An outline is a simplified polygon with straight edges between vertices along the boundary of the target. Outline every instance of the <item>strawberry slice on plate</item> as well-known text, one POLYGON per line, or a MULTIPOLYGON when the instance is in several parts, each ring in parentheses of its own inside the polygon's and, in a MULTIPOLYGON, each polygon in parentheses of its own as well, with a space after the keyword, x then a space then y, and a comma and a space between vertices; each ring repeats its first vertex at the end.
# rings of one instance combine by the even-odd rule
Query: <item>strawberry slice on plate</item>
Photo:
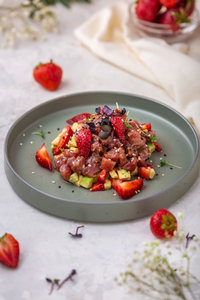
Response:
POLYGON ((91 132, 89 129, 83 129, 79 131, 76 139, 77 147, 79 151, 79 155, 84 156, 82 157, 88 158, 89 154, 90 154, 91 144, 92 137, 91 132))
POLYGON ((111 123, 118 137, 121 141, 124 145, 125 143, 125 132, 123 123, 121 119, 122 118, 116 117, 112 117, 110 120, 111 123))
POLYGON ((130 181, 124 181, 117 179, 113 179, 112 182, 112 186, 118 194, 118 195, 124 199, 128 199, 132 197, 138 192, 142 189, 143 185, 143 181, 142 178, 139 177, 138 179, 130 181))
POLYGON ((141 177, 147 180, 153 179, 155 175, 155 169, 154 171, 153 167, 149 166, 142 166, 144 167, 139 167, 138 172, 141 177))
POLYGON ((0 239, 0 262, 7 266, 11 268, 16 268, 18 265, 20 250, 18 241, 10 234, 9 233, 5 233, 0 239))
POLYGON ((69 125, 74 125, 72 124, 79 121, 83 121, 90 118, 91 114, 89 113, 83 113, 79 114, 70 119, 66 121, 69 125))
POLYGON ((101 183, 98 182, 94 184, 90 190, 92 192, 100 191, 104 191, 105 189, 104 185, 105 184, 101 183))
POLYGON ((44 142, 43 144, 38 150, 36 153, 35 157, 37 162, 38 162, 39 165, 50 170, 51 172, 52 170, 52 164, 51 159, 48 152, 47 151, 45 144, 44 142))
POLYGON ((106 180, 107 171, 104 169, 103 169, 98 176, 98 181, 99 183, 103 183, 104 184, 106 180))
POLYGON ((61 153, 61 149, 65 147, 68 143, 70 138, 73 134, 73 131, 70 126, 66 126, 62 131, 62 133, 61 133, 59 141, 56 148, 54 149, 53 154, 53 155, 57 155, 61 153))

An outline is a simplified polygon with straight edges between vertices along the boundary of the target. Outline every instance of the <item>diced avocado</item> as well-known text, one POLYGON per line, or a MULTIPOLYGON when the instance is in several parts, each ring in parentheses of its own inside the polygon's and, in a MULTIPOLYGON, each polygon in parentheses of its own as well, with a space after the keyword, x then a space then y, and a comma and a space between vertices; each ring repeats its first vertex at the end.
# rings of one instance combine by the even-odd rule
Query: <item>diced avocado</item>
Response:
POLYGON ((107 179, 104 184, 105 191, 106 190, 111 189, 112 185, 111 182, 112 181, 107 179))
POLYGON ((92 186, 93 182, 93 178, 91 177, 89 177, 83 176, 80 182, 80 186, 81 186, 88 189, 92 186))
POLYGON ((134 176, 138 174, 138 166, 136 166, 136 168, 132 171, 131 172, 131 176, 134 176))
POLYGON ((119 169, 121 170, 117 170, 117 171, 119 178, 119 179, 123 180, 127 180, 131 179, 131 176, 130 171, 125 170, 123 169, 119 169))
POLYGON ((74 132, 75 132, 79 124, 77 123, 79 122, 74 122, 76 123, 73 123, 72 127, 71 127, 74 132))
POLYGON ((155 175, 155 171, 152 167, 150 170, 149 179, 153 179, 155 175))
POLYGON ((77 147, 76 140, 76 136, 74 135, 75 136, 71 136, 73 137, 69 140, 68 145, 69 148, 74 147, 76 148, 77 147))
POLYGON ((72 173, 69 179, 69 182, 73 183, 74 185, 77 181, 78 183, 79 177, 77 173, 73 173, 73 175, 72 173))
POLYGON ((116 179, 118 178, 118 175, 116 171, 114 170, 110 171, 109 173, 111 177, 111 178, 116 179))
POLYGON ((155 151, 155 147, 154 143, 150 143, 149 141, 148 146, 149 152, 150 154, 155 151))
POLYGON ((78 180, 78 181, 74 183, 76 186, 80 187, 80 184, 83 176, 81 175, 79 175, 78 180))
POLYGON ((58 144, 60 137, 61 134, 59 134, 51 143, 51 151, 53 151, 56 147, 58 144))

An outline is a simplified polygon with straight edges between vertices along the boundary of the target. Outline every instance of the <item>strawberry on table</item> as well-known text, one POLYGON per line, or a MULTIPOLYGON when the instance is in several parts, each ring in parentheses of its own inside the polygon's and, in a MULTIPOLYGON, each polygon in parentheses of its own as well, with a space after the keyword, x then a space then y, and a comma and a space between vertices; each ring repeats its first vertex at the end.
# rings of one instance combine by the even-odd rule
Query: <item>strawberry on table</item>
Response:
POLYGON ((11 234, 7 233, 5 233, 0 239, 0 262, 7 266, 11 268, 16 268, 18 265, 19 258, 20 252, 19 244, 17 240, 11 234))
POLYGON ((122 118, 116 117, 111 117, 110 121, 119 139, 120 139, 123 144, 125 143, 125 132, 123 123, 121 119, 122 118))
POLYGON ((128 199, 135 195, 135 194, 141 190, 143 186, 143 182, 142 178, 138 178, 138 179, 131 181, 124 181, 117 179, 113 179, 112 182, 112 186, 118 194, 118 195, 124 199, 128 199))
POLYGON ((87 159, 90 153, 91 147, 91 142, 92 138, 91 131, 88 129, 83 129, 79 131, 76 139, 77 147, 79 151, 79 155, 85 157, 87 159))
POLYGON ((51 159, 48 153, 44 142, 43 144, 38 150, 36 153, 35 157, 37 162, 38 162, 39 165, 45 168, 48 168, 51 172, 52 170, 52 164, 51 159))
POLYGON ((177 229, 177 222, 176 218, 171 212, 166 209, 159 209, 159 210, 155 212, 151 218, 150 223, 150 227, 153 234, 158 238, 163 239, 172 237, 177 229))
POLYGON ((79 121, 83 121, 89 119, 91 115, 90 113, 82 113, 80 114, 79 114, 66 121, 69 125, 74 125, 72 124, 79 121))
POLYGON ((64 148, 69 141, 71 136, 73 135, 73 131, 70 126, 67 125, 62 131, 62 132, 60 136, 59 141, 56 147, 53 152, 53 155, 57 155, 61 153, 61 149, 64 148))
POLYGON ((37 66, 35 67, 33 71, 33 75, 34 79, 46 89, 52 91, 56 90, 60 85, 62 77, 62 71, 61 67, 57 65, 51 60, 47 63, 41 63, 37 66))

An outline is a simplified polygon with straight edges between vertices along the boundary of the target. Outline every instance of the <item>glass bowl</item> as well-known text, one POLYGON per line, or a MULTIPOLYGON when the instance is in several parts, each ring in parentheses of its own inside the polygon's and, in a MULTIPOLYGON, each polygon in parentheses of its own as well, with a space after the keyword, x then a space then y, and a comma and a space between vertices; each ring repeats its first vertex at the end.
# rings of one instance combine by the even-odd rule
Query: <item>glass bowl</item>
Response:
POLYGON ((167 25, 151 22, 150 22, 140 19, 136 16, 135 9, 136 4, 135 3, 131 3, 129 7, 129 14, 131 25, 136 29, 138 34, 143 37, 147 36, 157 38, 161 38, 165 40, 170 43, 173 43, 180 42, 190 37, 196 30, 199 24, 199 12, 196 8, 190 17, 191 22, 187 23, 181 23, 180 25, 180 29, 176 31, 174 31, 167 25))

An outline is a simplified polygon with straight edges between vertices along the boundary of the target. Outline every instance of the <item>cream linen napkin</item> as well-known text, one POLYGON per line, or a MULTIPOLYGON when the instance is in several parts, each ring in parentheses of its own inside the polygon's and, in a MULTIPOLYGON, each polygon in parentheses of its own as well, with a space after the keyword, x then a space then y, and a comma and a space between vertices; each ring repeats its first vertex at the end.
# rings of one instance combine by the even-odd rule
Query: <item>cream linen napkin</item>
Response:
POLYGON ((118 3, 106 8, 99 12, 74 31, 78 39, 95 54, 101 58, 114 65, 145 80, 150 82, 163 88, 173 101, 175 109, 179 110, 185 117, 193 119, 199 132, 200 130, 200 63, 189 56, 181 52, 175 47, 169 45, 162 40, 149 38, 138 38, 133 39, 133 31, 130 31, 128 8, 128 3, 118 3))

